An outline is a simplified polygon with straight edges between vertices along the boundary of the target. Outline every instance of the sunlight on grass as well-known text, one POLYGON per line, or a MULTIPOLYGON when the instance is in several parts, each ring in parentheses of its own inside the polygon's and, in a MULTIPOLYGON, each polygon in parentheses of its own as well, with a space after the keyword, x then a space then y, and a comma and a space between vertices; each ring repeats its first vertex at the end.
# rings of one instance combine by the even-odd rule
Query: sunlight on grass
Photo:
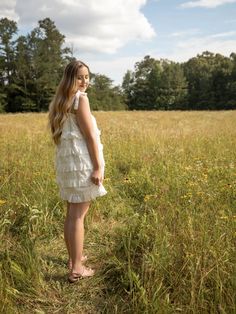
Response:
POLYGON ((208 112, 183 112, 179 111, 135 112, 94 112, 98 125, 102 132, 101 137, 104 147, 106 166, 104 185, 109 194, 94 201, 86 220, 86 231, 85 250, 89 257, 88 264, 96 268, 96 276, 82 281, 77 285, 69 285, 66 280, 67 272, 66 266, 67 258, 63 238, 63 223, 66 205, 60 200, 54 172, 54 149, 47 126, 47 114, 0 114, 0 149, 1 153, 0 174, 0 210, 1 258, 0 297, 1 313, 36 313, 234 313, 235 301, 235 275, 236 175, 236 111, 208 112))

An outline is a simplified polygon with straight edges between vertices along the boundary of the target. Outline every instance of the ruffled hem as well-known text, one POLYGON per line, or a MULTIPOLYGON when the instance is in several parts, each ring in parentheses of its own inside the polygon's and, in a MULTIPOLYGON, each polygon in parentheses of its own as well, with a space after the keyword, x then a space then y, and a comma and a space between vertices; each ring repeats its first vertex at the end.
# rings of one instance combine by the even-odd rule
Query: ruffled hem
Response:
POLYGON ((81 188, 78 192, 78 190, 74 191, 71 189, 62 189, 60 190, 60 194, 62 199, 71 203, 78 203, 90 201, 95 199, 95 198, 103 196, 107 194, 107 192, 104 187, 103 185, 97 186, 98 185, 93 185, 85 188, 81 188))

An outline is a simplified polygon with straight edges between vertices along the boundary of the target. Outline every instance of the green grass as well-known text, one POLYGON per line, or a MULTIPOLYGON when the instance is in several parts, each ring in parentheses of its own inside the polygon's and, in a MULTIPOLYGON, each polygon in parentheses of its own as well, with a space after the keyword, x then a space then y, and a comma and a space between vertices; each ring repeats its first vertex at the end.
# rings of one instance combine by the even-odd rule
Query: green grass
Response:
POLYGON ((94 112, 101 132, 106 166, 104 185, 109 193, 93 202, 86 220, 85 250, 89 257, 88 264, 96 269, 96 276, 73 285, 67 284, 67 257, 63 237, 63 224, 65 213, 65 204, 60 200, 54 174, 54 149, 47 126, 47 114, 0 114, 0 150, 1 154, 0 171, 0 254, 1 258, 0 285, 0 313, 145 313, 235 313, 235 281, 236 195, 236 111, 207 112, 160 111, 156 112, 94 112))

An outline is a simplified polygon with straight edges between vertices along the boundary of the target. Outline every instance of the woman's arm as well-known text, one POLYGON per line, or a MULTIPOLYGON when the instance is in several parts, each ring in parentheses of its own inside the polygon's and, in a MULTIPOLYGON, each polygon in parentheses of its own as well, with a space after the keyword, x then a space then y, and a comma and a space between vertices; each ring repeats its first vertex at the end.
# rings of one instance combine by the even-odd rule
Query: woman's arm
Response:
POLYGON ((97 139, 92 119, 91 114, 89 103, 87 96, 83 95, 80 95, 79 104, 78 110, 76 110, 76 120, 83 135, 86 141, 88 149, 94 169, 94 171, 92 175, 92 182, 98 185, 101 181, 102 183, 101 167, 98 148, 97 139))

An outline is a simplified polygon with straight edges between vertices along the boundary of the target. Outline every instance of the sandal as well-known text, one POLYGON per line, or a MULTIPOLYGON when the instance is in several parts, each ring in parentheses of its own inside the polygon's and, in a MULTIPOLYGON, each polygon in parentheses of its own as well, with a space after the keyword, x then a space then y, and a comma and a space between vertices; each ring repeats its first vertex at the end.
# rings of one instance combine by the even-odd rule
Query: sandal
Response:
POLYGON ((73 272, 69 275, 68 280, 70 283, 74 283, 78 281, 80 279, 82 279, 88 277, 92 277, 94 274, 94 270, 90 268, 85 268, 87 267, 83 266, 83 269, 81 273, 79 273, 73 272))
MULTIPOLYGON (((69 269, 70 271, 72 268, 72 262, 73 261, 69 260, 68 259, 67 266, 69 269)), ((85 263, 88 259, 89 258, 85 255, 86 256, 82 256, 81 261, 83 263, 85 263)))

